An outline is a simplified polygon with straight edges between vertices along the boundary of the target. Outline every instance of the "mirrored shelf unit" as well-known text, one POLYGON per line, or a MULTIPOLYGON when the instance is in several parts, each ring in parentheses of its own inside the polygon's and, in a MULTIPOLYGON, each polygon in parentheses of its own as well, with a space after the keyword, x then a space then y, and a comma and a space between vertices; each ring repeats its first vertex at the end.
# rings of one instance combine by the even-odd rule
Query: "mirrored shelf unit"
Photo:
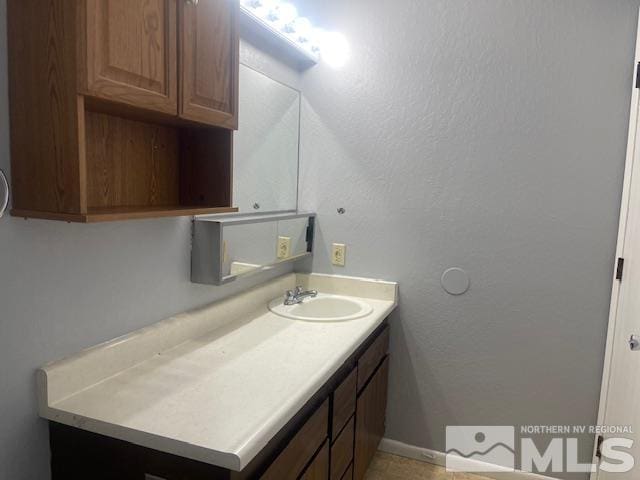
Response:
POLYGON ((293 262, 312 256, 314 239, 316 214, 309 212, 285 212, 273 214, 234 214, 203 216, 195 217, 193 224, 193 230, 191 264, 191 279, 193 283, 212 285, 222 285, 240 278, 269 270, 281 264, 293 262))

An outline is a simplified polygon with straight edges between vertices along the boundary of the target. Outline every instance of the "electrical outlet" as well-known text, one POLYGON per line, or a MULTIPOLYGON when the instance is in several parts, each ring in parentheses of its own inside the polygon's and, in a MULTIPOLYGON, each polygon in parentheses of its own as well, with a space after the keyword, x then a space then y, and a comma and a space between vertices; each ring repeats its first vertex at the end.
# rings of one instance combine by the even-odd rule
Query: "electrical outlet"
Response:
POLYGON ((346 248, 346 244, 340 244, 334 243, 332 246, 332 264, 336 266, 345 266, 346 248))
POLYGON ((278 236, 277 253, 277 259, 288 259, 291 255, 291 237, 278 236))

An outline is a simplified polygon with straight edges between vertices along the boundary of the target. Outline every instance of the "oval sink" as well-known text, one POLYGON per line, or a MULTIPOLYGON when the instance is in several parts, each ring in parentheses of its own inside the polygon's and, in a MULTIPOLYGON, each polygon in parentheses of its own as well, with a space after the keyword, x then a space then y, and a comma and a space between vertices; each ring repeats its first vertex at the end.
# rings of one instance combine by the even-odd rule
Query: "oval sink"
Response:
POLYGON ((269 304, 269 308, 273 313, 286 318, 305 321, 328 322, 346 321, 361 318, 371 313, 373 309, 370 305, 365 302, 355 298, 326 294, 319 294, 314 298, 305 298, 302 303, 290 306, 284 305, 283 299, 279 298, 274 300, 269 304))

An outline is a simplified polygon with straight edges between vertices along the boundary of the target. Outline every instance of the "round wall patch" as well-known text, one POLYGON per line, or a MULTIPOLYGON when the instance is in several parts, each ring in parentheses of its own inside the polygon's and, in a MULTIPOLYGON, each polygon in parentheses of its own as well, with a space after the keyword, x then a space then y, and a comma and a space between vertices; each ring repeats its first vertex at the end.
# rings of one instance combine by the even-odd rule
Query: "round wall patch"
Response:
POLYGON ((470 286, 470 279, 466 271, 458 267, 448 268, 442 275, 441 280, 441 285, 446 292, 452 295, 461 295, 467 292, 470 286))

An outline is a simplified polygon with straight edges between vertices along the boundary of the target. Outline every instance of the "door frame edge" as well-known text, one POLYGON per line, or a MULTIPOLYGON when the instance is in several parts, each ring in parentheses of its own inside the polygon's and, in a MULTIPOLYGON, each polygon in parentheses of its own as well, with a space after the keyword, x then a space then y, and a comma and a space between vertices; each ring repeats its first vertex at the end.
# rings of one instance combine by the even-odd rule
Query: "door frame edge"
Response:
MULTIPOLYGON (((620 258, 624 258, 625 246, 625 238, 628 220, 632 174, 636 157, 640 152, 636 148, 640 141, 639 128, 640 114, 640 89, 636 87, 636 76, 638 72, 637 67, 640 63, 640 14, 639 14, 632 79, 632 93, 631 97, 629 127, 626 153, 617 242, 614 260, 620 258)), ((616 277, 616 272, 614 267, 606 340, 606 344, 597 419, 598 425, 603 425, 605 420, 614 343, 618 318, 618 308, 620 303, 621 283, 616 277)), ((596 467, 596 471, 590 474, 590 480, 598 480, 600 470, 596 467)), ((595 440, 593 450, 593 458, 596 459, 597 445, 595 440)))

